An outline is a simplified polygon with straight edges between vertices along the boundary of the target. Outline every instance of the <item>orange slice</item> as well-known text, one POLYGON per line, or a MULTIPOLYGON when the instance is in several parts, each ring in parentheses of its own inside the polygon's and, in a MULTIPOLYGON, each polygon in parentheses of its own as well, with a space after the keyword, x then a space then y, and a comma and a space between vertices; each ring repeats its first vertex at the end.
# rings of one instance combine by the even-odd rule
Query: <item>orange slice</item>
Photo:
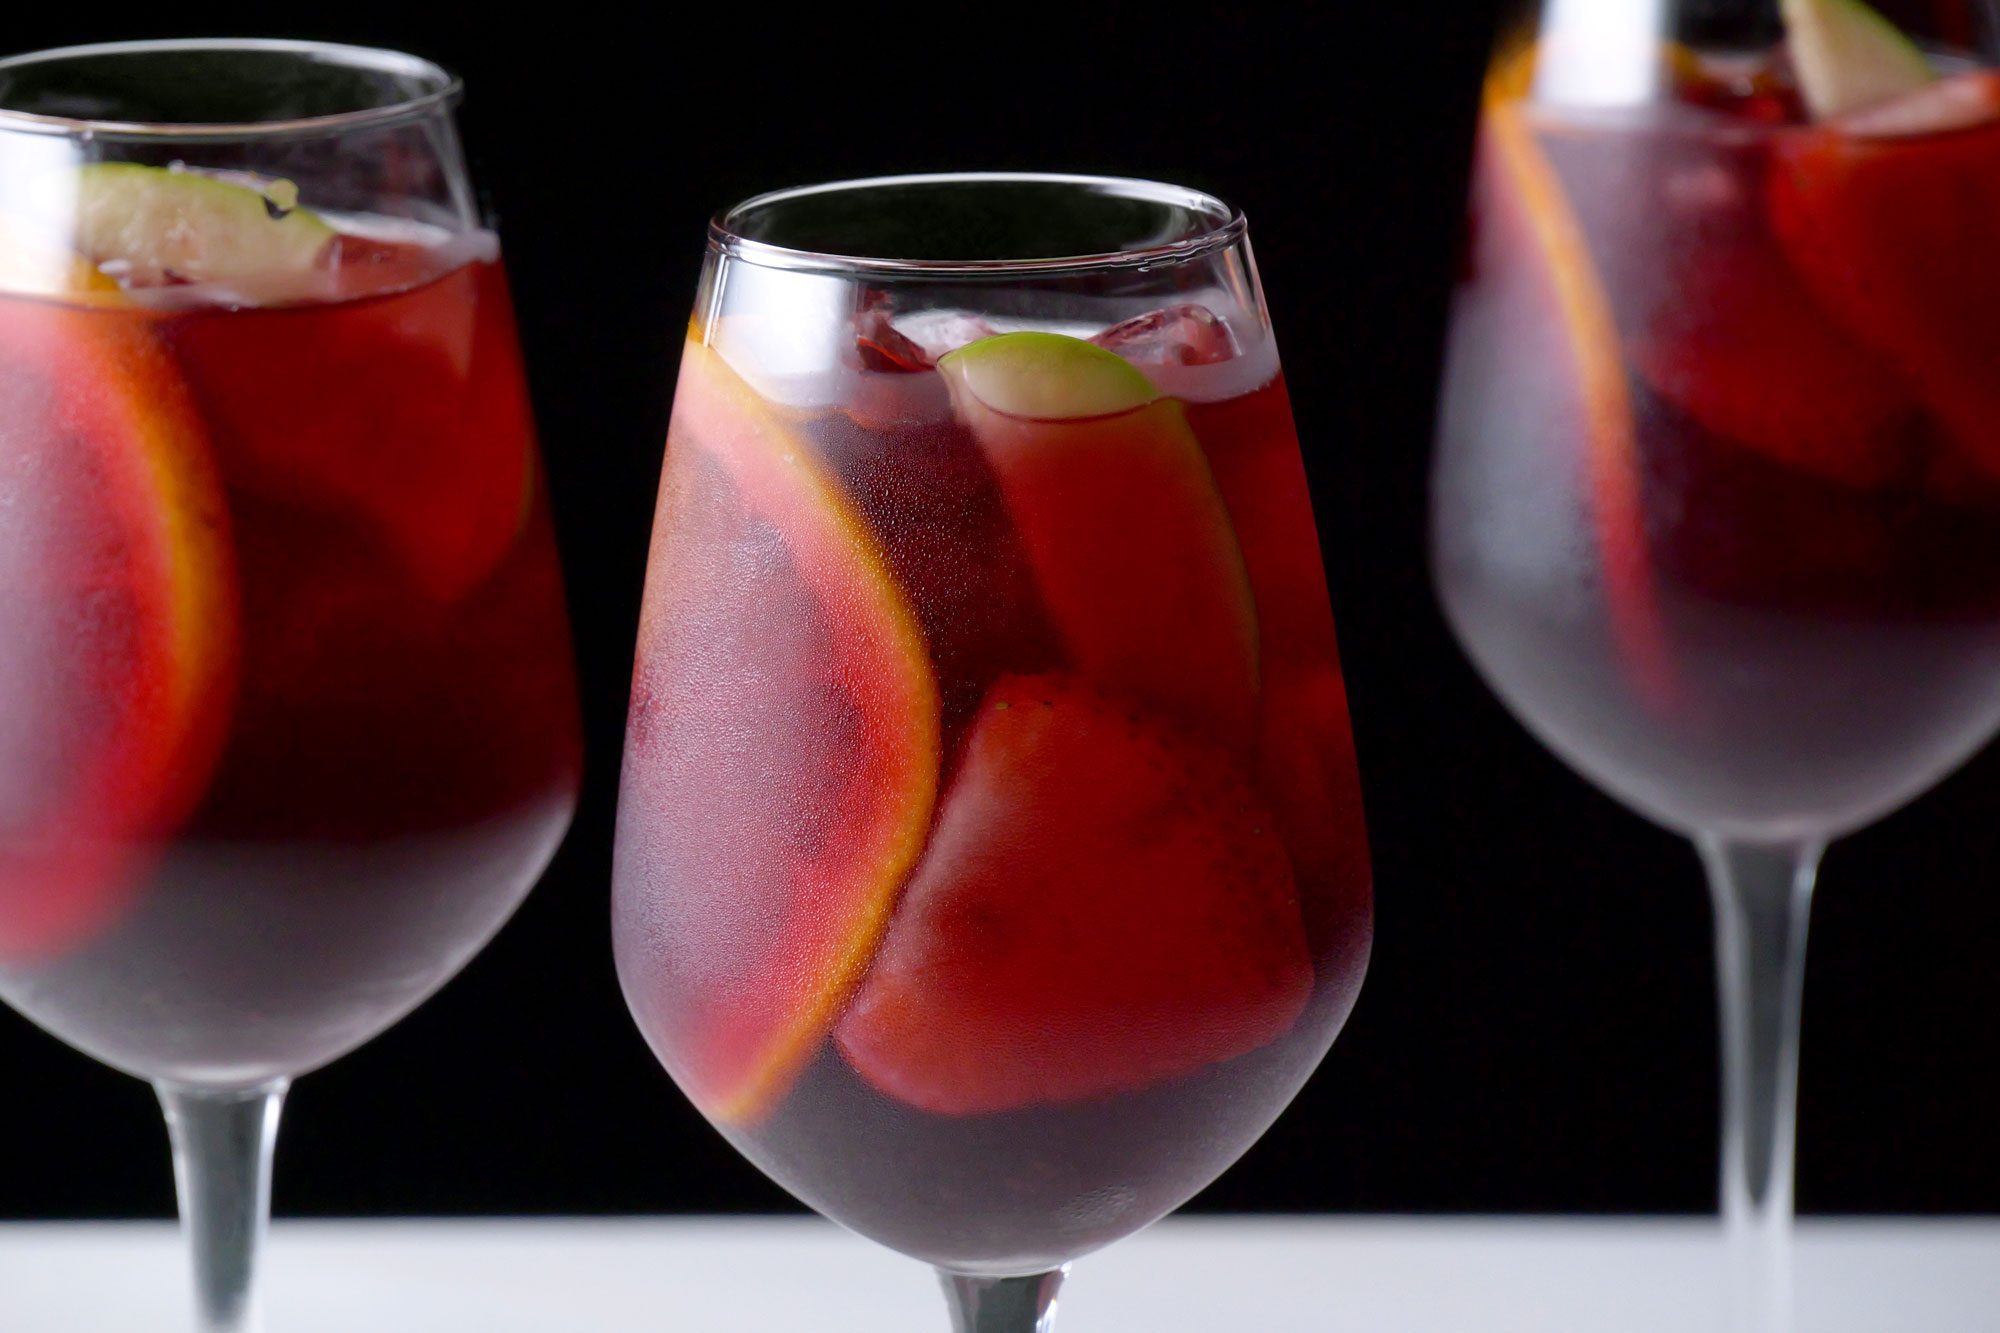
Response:
POLYGON ((0 296, 0 707, 9 717, 0 730, 0 960, 43 959, 73 947, 115 918, 157 845, 198 802, 221 748, 236 671, 237 610, 225 504, 205 436, 185 384, 137 314, 0 296))
POLYGON ((707 347, 689 342, 677 391, 638 651, 622 801, 616 918, 621 975, 637 1019, 666 1065, 702 1110, 721 1122, 755 1121, 782 1097, 832 1027, 883 935, 897 893, 920 854, 936 800, 940 761, 940 699, 918 620, 872 533, 798 432, 707 347))
POLYGON ((1646 539, 1634 410, 1614 314, 1578 220, 1556 172, 1536 140, 1518 91, 1531 85, 1532 47, 1501 61, 1486 86, 1478 145, 1478 174, 1491 215, 1485 218, 1501 247, 1519 247, 1505 257, 1510 269, 1530 276, 1533 308, 1521 310, 1521 319, 1554 325, 1564 363, 1559 368, 1573 397, 1573 425, 1581 447, 1613 638, 1638 690, 1650 703, 1666 706, 1678 695, 1656 596, 1653 564, 1646 539))
POLYGON ((35 229, 0 216, 0 292, 29 296, 63 297, 80 304, 119 304, 121 290, 116 282, 87 259, 37 233, 35 229))

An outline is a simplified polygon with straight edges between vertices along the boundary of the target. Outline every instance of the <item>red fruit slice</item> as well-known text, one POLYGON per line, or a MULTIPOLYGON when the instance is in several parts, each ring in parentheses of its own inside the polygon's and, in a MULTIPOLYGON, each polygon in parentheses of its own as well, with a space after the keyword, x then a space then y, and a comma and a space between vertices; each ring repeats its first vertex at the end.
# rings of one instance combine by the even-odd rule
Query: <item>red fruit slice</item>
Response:
MULTIPOLYGON (((1257 786, 1278 818, 1296 873, 1313 955, 1325 959, 1365 952, 1371 931, 1371 881, 1368 839, 1330 599, 1305 470, 1283 382, 1278 380, 1250 395, 1221 403, 1189 405, 1189 417, 1201 438, 1227 442, 1213 454, 1214 473, 1240 539, 1259 614, 1263 684, 1258 723, 1257 786)), ((1328 975, 1360 977, 1359 965, 1330 967, 1328 975)))
POLYGON ((901 374, 920 372, 932 368, 934 360, 922 346, 894 326, 892 305, 879 296, 856 314, 855 358, 862 369, 878 373, 901 374))
POLYGON ((1257 1049, 1282 1036, 1302 1011, 1314 983, 1290 868, 1274 826, 1227 750, 1071 674, 1005 678, 989 693, 931 839, 872 970, 835 1035, 844 1057, 873 1086, 929 1113, 969 1115, 1139 1090, 1257 1049))
POLYGON ((780 1099, 844 1006, 884 931, 895 895, 921 850, 935 802, 940 757, 938 696, 917 619, 869 530, 802 439, 708 348, 689 342, 679 382, 640 636, 622 801, 617 927, 622 980, 640 1025, 684 1089, 712 1118, 753 1121, 780 1099))
POLYGON ((1239 544, 1255 600, 1266 672, 1279 657, 1328 663, 1338 658, 1331 602, 1306 473, 1284 381, 1280 378, 1250 394, 1216 403, 1189 403, 1186 416, 1199 437, 1219 442, 1209 462, 1239 544))
POLYGON ((1337 667, 1288 664, 1269 675, 1258 748, 1257 787, 1270 803, 1291 855, 1311 953, 1328 965, 1327 971, 1357 992, 1372 939, 1373 904, 1370 848, 1344 681, 1337 667))
POLYGON ((1885 355, 1950 433, 1959 449, 1987 474, 2000 478, 2000 253, 1992 241, 2000 220, 2000 71, 1979 71, 1944 80, 1903 98, 1787 136, 1776 150, 1768 189, 1773 227, 1810 289, 1852 337, 1885 355))
POLYGON ((1072 663, 1093 681, 1135 694, 1230 738, 1247 738, 1254 727, 1258 677, 1256 612, 1240 549, 1207 461, 1179 403, 1159 398, 1146 378, 1114 353, 1055 334, 1020 333, 991 338, 951 353, 939 363, 953 389, 955 410, 979 441, 1001 488, 1044 604, 1072 663))
POLYGON ((1589 245, 1633 368, 1653 391, 1710 431, 1795 469, 1864 489, 1878 486, 1910 468, 1901 425, 1916 409, 1910 394, 1881 359, 1842 332, 1806 290, 1770 232, 1763 198, 1769 136, 1721 129, 1758 116, 1742 99, 1770 76, 1766 70, 1735 68, 1727 78, 1676 46, 1670 57, 1679 94, 1713 88, 1714 97, 1695 96, 1721 110, 1706 128, 1680 123, 1607 127, 1562 120, 1538 127, 1538 138, 1589 245))
POLYGON ((173 323, 174 347, 215 422, 216 449, 233 484, 279 502, 359 517, 401 559, 420 588, 436 600, 454 601, 482 582, 524 531, 535 477, 533 431, 505 281, 497 266, 473 263, 418 288, 340 304, 238 311, 223 317, 193 316, 173 323))
POLYGON ((1683 231, 1700 239, 1684 248, 1674 272, 1674 291, 1631 345, 1632 363, 1653 389, 1710 431, 1745 445, 1787 465, 1858 489, 1874 489, 1910 471, 1905 424, 1916 408, 1906 387, 1875 355, 1842 332, 1804 288, 1758 217, 1729 219, 1721 209, 1711 209, 1702 222, 1683 231))
POLYGON ((1524 113, 1519 94, 1531 84, 1531 47, 1501 62, 1487 85, 1477 150, 1478 274, 1517 337, 1500 352, 1523 400, 1553 406, 1560 416, 1562 435, 1548 441, 1553 449, 1575 442, 1592 506, 1601 573, 1613 638, 1639 693, 1657 707, 1671 707, 1680 694, 1658 607, 1653 560, 1647 544, 1633 406, 1614 315, 1575 212, 1524 113))
POLYGON ((236 605, 223 496, 185 385, 136 315, 0 297, 0 961, 43 959, 61 953, 110 923, 135 886, 144 856, 199 800, 219 752, 235 673, 236 605))

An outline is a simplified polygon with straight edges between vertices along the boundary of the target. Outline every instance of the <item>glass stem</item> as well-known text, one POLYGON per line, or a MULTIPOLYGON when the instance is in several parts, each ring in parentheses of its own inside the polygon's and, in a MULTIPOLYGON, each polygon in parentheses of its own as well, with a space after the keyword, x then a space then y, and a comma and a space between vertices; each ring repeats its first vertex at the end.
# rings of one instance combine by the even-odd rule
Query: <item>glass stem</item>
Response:
POLYGON ((287 1080, 280 1079, 252 1088, 224 1090, 200 1089, 163 1081, 155 1084, 171 1136, 180 1215, 192 1254, 198 1333, 257 1333, 262 1321, 255 1288, 255 1264, 268 1226, 272 1156, 287 1080))
POLYGON ((978 1277, 938 1270, 953 1320, 953 1333, 1052 1333, 1058 1290, 1068 1270, 1066 1266, 1038 1274, 1014 1277, 978 1277))
POLYGON ((1791 1236, 1798 1049, 1809 909, 1823 843, 1755 844, 1698 838, 1713 895, 1721 1027, 1723 1114, 1721 1206, 1728 1255, 1731 1316, 1736 1333, 1788 1333, 1792 1326, 1791 1236))

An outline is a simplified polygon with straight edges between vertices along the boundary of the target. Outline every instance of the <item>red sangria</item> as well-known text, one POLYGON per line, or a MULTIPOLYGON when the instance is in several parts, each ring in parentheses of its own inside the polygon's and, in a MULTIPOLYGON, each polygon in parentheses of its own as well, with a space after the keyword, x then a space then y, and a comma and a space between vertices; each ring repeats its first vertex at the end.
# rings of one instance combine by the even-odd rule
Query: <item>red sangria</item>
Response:
MULTIPOLYGON (((1711 865, 1722 950, 1730 1123, 1726 1186, 1733 1220, 1760 1246, 1779 1247, 1790 1202, 1791 1075, 1805 915, 1818 857, 1826 842, 1908 803, 1988 741, 2000 721, 2000 262, 1986 238, 2000 222, 2000 75, 1963 47, 1993 37, 1971 6, 1931 5, 1909 33, 1857 0, 1714 4, 1662 7, 1553 0, 1502 52, 1487 85, 1463 275, 1453 319, 1434 482, 1434 559, 1442 600, 1466 649, 1502 699, 1564 759, 1638 811, 1696 837, 1711 865)), ((1769 1261, 1743 1319, 1762 1330, 1783 1324, 1782 1281, 1769 1261)))
POLYGON ((318 1066, 386 1026, 460 966, 516 905, 564 830, 578 775, 574 699, 561 593, 502 271, 490 236, 432 237, 330 230, 326 296, 258 307, 188 284, 97 291, 82 305, 63 295, 0 295, 7 400, 1 466, 12 474, 4 576, 7 818, 0 828, 0 995, 73 1044, 134 1073, 202 1082, 253 1082, 318 1066))
MULTIPOLYGON (((1483 443, 1440 452, 1438 568, 1445 599, 1481 666, 1555 747, 1640 808, 1680 827, 1728 827, 1774 836, 1854 827, 1906 802, 1981 744, 2000 712, 2000 414, 1990 410, 2000 274, 1969 241, 2000 216, 2000 74, 1958 70, 1890 102, 1811 122, 1784 54, 1712 56, 1681 48, 1660 54, 1672 100, 1639 113, 1546 106, 1496 85, 1480 152, 1473 247, 1456 323, 1445 432, 1483 443)), ((1527 56, 1505 77, 1533 86, 1527 56)))
POLYGON ((195 1233, 205 1330, 249 1327, 248 1261, 261 1221, 259 1162, 285 1081, 371 1039, 450 978, 501 925, 541 872, 567 826, 579 777, 579 735, 562 587, 497 240, 459 212, 463 166, 434 154, 449 138, 449 76, 409 57, 277 42, 84 48, 0 65, 0 376, 0 996, 58 1037, 105 1062, 159 1083, 183 1161, 183 1204, 195 1233), (355 101, 325 124, 199 125, 141 122, 153 97, 192 97, 219 68, 218 98, 261 88, 287 109, 317 96, 355 101), (140 101, 132 120, 70 122, 53 90, 103 87, 140 101))
POLYGON ((836 1221, 956 1275, 1040 1275, 1153 1221, 1209 1182, 1265 1130, 1317 1064, 1354 1003, 1372 939, 1367 848, 1332 617, 1302 460, 1239 223, 1212 201, 1138 183, 973 177, 863 183, 751 202, 720 223, 676 392, 639 645, 621 807, 614 917, 619 971, 639 1027, 687 1094, 751 1161, 836 1221), (909 200, 939 220, 938 249, 898 263, 811 253, 878 242, 909 200), (1038 250, 994 249, 944 223, 962 213, 1025 228, 1043 193, 1068 220, 1038 250), (1116 252, 1134 221, 1169 232, 1158 254, 1037 262, 1020 255, 1116 252), (858 234, 810 216, 816 205, 861 219, 858 234))

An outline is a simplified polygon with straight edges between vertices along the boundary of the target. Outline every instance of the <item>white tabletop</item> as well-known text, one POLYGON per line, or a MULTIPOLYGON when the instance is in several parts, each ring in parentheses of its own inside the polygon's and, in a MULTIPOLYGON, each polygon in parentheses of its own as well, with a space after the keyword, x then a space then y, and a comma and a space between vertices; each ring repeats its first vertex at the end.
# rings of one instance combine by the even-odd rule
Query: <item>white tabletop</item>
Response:
MULTIPOLYGON (((920 1266, 810 1219, 279 1223, 268 1256, 270 1333, 940 1333, 948 1322, 933 1281, 920 1266)), ((1715 1328, 1720 1244, 1712 1225, 1689 1221, 1199 1219, 1169 1222, 1078 1264, 1062 1299, 1058 1333, 1288 1333, 1692 1333, 1715 1328)), ((2000 1220, 1975 1222, 1814 1222, 1801 1229, 1801 1333, 1989 1333, 2000 1328, 2000 1220)), ((0 1226, 0 1329, 12 1333, 132 1333, 183 1328, 185 1289, 176 1237, 163 1224, 0 1226)))

